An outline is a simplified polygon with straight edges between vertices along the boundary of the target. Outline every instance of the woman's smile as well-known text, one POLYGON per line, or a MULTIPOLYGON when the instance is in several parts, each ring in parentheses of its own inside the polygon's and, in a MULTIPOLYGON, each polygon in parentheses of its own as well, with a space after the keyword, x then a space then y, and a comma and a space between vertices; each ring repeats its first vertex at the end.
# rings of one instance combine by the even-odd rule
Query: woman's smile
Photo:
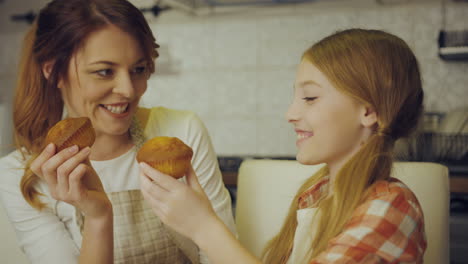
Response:
POLYGON ((123 118, 127 117, 130 113, 129 108, 130 110, 130 104, 128 103, 117 103, 115 104, 101 104, 99 105, 102 110, 107 114, 115 118, 123 118))

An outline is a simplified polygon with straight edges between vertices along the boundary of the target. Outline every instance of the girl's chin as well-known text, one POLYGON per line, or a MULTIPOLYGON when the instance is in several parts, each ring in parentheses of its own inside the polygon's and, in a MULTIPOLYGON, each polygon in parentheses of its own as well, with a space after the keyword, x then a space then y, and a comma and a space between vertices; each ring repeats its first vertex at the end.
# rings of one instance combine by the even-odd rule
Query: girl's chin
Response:
POLYGON ((299 152, 296 156, 296 160, 300 163, 304 165, 317 165, 323 163, 321 160, 310 156, 311 155, 306 155, 305 153, 301 153, 299 152))

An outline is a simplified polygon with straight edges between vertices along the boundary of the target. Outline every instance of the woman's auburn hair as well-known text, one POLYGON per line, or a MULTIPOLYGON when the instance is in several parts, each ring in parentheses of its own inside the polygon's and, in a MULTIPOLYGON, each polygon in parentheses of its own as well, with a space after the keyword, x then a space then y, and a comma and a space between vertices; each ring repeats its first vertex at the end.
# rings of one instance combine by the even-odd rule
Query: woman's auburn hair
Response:
MULTIPOLYGON (((304 53, 302 59, 315 65, 331 82, 339 91, 374 109, 379 117, 375 132, 354 156, 350 158, 338 172, 332 190, 332 195, 319 201, 317 206, 321 213, 314 225, 317 225, 317 233, 314 238, 308 256, 310 261, 325 251, 330 240, 341 233, 355 210, 365 199, 376 181, 390 179, 393 162, 393 149, 395 140, 409 135, 415 130, 423 111, 423 93, 418 63, 412 51, 403 40, 391 34, 377 30, 349 29, 332 34, 315 44, 304 53)), ((295 232, 297 226, 296 213, 298 209, 298 199, 302 193, 321 180, 329 173, 326 166, 302 184, 292 201, 285 221, 280 231, 267 245, 263 252, 262 257, 266 264, 283 264, 287 262, 292 251, 295 232)))
POLYGON ((61 120, 64 106, 60 90, 56 87, 60 80, 67 81, 68 70, 71 59, 76 53, 83 46, 90 34, 110 25, 115 26, 134 37, 140 44, 146 60, 149 73, 153 73, 155 69, 154 61, 158 56, 157 48, 159 47, 146 20, 141 12, 127 0, 54 0, 42 9, 24 39, 19 66, 13 108, 14 136, 15 144, 25 161, 25 171, 20 184, 21 191, 26 201, 33 207, 40 210, 45 206, 39 199, 40 194, 35 188, 38 178, 30 169, 30 164, 44 148, 44 142, 46 134, 51 127, 61 120), (53 63, 48 79, 44 75, 42 69, 45 63, 53 63))

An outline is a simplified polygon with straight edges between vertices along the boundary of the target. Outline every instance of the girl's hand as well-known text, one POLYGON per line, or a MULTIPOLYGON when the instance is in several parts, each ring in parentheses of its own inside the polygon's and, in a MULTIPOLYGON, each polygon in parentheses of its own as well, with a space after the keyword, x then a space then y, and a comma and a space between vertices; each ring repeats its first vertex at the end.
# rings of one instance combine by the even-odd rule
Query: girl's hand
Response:
POLYGON ((244 248, 217 216, 212 207, 210 202, 199 183, 196 174, 191 166, 186 175, 187 184, 177 180, 154 169, 144 163, 140 163, 141 170, 140 175, 141 188, 143 195, 161 221, 181 234, 193 240, 203 252, 205 252, 211 263, 221 263, 228 264, 232 263, 257 264, 262 263, 244 248))
POLYGON ((90 190, 83 182, 85 177, 97 177, 97 181, 101 182, 94 169, 87 164, 90 148, 86 147, 79 151, 77 145, 63 150, 55 154, 55 145, 51 143, 44 150, 31 164, 30 168, 36 175, 45 180, 49 188, 51 195, 54 199, 68 203, 75 206, 82 211, 85 216, 89 219, 96 219, 108 216, 112 211, 112 206, 102 186, 96 190, 90 190))
POLYGON ((207 231, 212 225, 213 221, 219 221, 217 216, 212 207, 210 202, 198 181, 196 174, 191 166, 186 175, 187 184, 183 183, 168 175, 164 174, 144 163, 140 163, 141 172, 140 177, 141 190, 144 197, 161 221, 178 232, 190 238, 195 241, 207 231))

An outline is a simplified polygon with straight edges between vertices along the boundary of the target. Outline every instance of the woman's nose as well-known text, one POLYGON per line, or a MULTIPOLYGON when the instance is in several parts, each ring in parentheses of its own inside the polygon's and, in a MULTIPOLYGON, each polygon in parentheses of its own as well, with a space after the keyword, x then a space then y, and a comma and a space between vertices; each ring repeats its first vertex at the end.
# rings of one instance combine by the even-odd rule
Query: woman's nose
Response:
POLYGON ((127 74, 121 74, 119 77, 113 90, 113 92, 121 95, 126 98, 133 98, 135 94, 135 87, 132 79, 130 73, 125 73, 127 74))

